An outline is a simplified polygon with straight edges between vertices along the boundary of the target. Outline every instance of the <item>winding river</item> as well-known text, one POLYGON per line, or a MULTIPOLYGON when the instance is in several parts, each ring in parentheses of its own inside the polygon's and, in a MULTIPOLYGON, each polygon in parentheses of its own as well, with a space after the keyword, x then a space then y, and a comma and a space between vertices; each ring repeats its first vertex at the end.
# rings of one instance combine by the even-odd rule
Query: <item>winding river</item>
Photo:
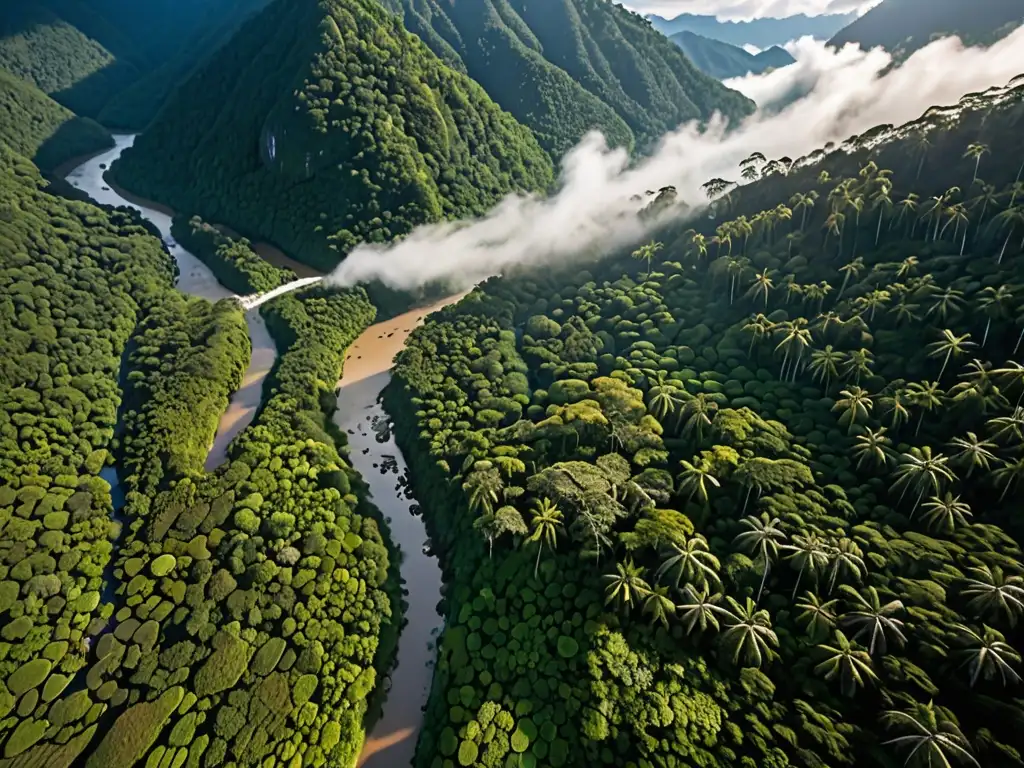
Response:
MULTIPOLYGON (((441 568, 428 549, 427 533, 421 518, 413 513, 415 501, 407 484, 407 465, 391 434, 390 424, 377 398, 389 379, 393 358, 404 345, 409 334, 429 313, 461 298, 461 294, 368 328, 349 349, 339 385, 335 422, 348 435, 351 463, 368 484, 374 501, 389 523, 392 542, 401 551, 401 569, 408 604, 405 626, 399 638, 396 665, 387 681, 381 681, 389 690, 382 717, 368 735, 358 765, 372 768, 410 766, 432 678, 433 646, 443 622, 436 609, 441 597, 441 568)), ((134 142, 134 135, 115 136, 116 147, 81 163, 65 179, 101 204, 134 207, 157 228, 179 268, 178 289, 187 294, 213 301, 234 297, 243 302, 252 346, 251 361, 240 386, 222 417, 206 463, 208 471, 224 461, 229 442, 250 423, 258 410, 265 380, 276 359, 276 348, 259 313, 258 304, 273 297, 238 297, 219 283, 208 266, 175 242, 170 233, 172 212, 164 207, 117 190, 103 178, 104 171, 134 142)), ((116 499, 123 493, 113 469, 104 471, 116 499)), ((292 291, 318 279, 315 275, 298 273, 302 279, 288 288, 292 291)), ((259 243, 253 249, 262 255, 275 251, 259 243)))

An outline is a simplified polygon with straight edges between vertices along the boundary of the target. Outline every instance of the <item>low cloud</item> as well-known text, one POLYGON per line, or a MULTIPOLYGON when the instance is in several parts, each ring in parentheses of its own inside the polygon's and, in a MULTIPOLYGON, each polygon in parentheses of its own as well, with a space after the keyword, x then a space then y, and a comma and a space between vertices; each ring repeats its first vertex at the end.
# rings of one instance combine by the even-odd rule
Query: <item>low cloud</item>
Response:
POLYGON ((807 38, 792 45, 798 63, 765 75, 742 78, 729 83, 762 105, 758 112, 729 133, 723 121, 715 119, 702 131, 693 123, 665 136, 652 156, 633 165, 623 150, 609 148, 600 134, 592 134, 563 158, 560 187, 550 198, 510 196, 483 218, 421 227, 404 240, 390 246, 360 245, 327 280, 345 286, 377 280, 397 289, 412 289, 431 283, 445 282, 453 288, 464 288, 516 265, 538 266, 591 260, 645 236, 645 225, 637 218, 635 194, 669 185, 677 187, 681 199, 697 206, 704 201, 700 186, 711 177, 738 178, 738 163, 755 150, 771 158, 803 156, 831 141, 839 142, 883 123, 901 124, 917 118, 931 106, 954 104, 965 94, 1004 84, 1024 70, 1024 31, 1024 27, 989 49, 965 49, 957 38, 942 39, 918 51, 902 67, 886 72, 892 60, 883 50, 864 52, 851 45, 837 52, 807 38), (807 95, 780 110, 778 104, 796 91, 807 95))
POLYGON ((784 18, 800 14, 811 16, 865 11, 878 4, 881 0, 628 0, 622 4, 640 14, 656 14, 670 19, 684 13, 716 16, 720 21, 744 21, 759 18, 784 18))

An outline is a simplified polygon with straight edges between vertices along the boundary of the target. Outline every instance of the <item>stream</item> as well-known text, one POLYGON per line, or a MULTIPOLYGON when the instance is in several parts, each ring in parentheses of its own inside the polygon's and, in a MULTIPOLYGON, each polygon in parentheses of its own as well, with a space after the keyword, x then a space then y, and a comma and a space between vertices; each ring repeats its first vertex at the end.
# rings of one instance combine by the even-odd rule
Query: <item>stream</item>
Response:
MULTIPOLYGON (((358 765, 370 768, 388 768, 411 765, 433 674, 434 644, 444 623, 436 608, 441 598, 442 574, 438 560, 431 554, 424 521, 413 511, 417 508, 408 483, 406 463, 391 434, 390 422, 377 398, 389 380, 393 358, 403 347, 410 332, 431 312, 461 298, 461 294, 368 328, 349 348, 338 392, 335 422, 348 436, 351 462, 370 488, 372 499, 389 523, 392 543, 401 553, 401 575, 406 585, 406 624, 399 637, 396 663, 387 680, 378 681, 389 690, 381 718, 367 736, 358 765)), ((252 344, 252 356, 240 388, 234 393, 220 423, 205 466, 210 471, 225 460, 229 442, 251 422, 260 405, 263 384, 276 359, 276 349, 257 307, 273 297, 315 282, 319 277, 302 274, 299 280, 263 296, 238 297, 219 283, 209 268, 174 240, 170 232, 172 212, 163 207, 116 190, 103 178, 104 172, 134 140, 134 135, 118 135, 115 147, 80 164, 65 179, 101 204, 134 207, 157 228, 180 270, 176 287, 184 293, 212 301, 233 297, 242 301, 252 344)), ((101 474, 111 484, 116 520, 122 522, 123 491, 118 481, 116 468, 110 467, 101 474)), ((253 249, 263 255, 258 243, 253 249)))

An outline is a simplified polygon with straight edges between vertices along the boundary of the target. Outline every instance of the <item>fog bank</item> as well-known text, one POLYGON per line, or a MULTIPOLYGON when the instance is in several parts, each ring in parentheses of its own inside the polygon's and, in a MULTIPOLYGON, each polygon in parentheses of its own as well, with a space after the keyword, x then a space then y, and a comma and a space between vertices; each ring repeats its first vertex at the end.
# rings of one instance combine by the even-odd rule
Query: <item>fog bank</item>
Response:
POLYGON ((930 106, 954 104, 967 93, 1003 85, 1024 70, 1024 26, 990 49, 965 49, 956 37, 937 41, 915 53, 902 67, 886 72, 892 58, 882 50, 864 52, 852 46, 836 51, 808 38, 790 45, 798 63, 770 73, 737 79, 727 83, 760 104, 757 112, 728 134, 723 120, 712 120, 703 132, 693 123, 663 137, 654 154, 632 167, 625 151, 609 148, 601 134, 590 134, 562 160, 559 190, 549 198, 511 196, 482 218, 420 227, 404 240, 391 246, 363 245, 354 250, 326 280, 345 287, 378 279, 392 288, 410 290, 429 283, 446 282, 453 289, 466 288, 513 265, 539 265, 590 260, 642 237, 652 221, 640 222, 634 195, 673 184, 682 200, 696 207, 706 202, 700 186, 712 177, 739 180, 738 163, 756 150, 770 159, 803 156, 832 141, 840 142, 884 123, 900 124, 919 118, 930 106), (777 107, 795 92, 807 95, 781 109, 777 107))

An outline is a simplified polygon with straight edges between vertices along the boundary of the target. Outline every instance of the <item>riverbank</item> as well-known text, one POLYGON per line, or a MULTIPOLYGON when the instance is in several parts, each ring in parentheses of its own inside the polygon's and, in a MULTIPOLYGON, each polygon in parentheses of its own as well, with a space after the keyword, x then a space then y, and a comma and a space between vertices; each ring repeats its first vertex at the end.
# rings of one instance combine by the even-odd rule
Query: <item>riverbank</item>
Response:
POLYGON ((389 688, 382 715, 367 736, 357 765, 367 768, 391 768, 411 764, 433 675, 433 643, 439 635, 443 621, 436 608, 441 598, 441 570, 436 557, 427 554, 427 535, 422 518, 416 514, 405 461, 391 434, 388 416, 377 398, 389 381, 393 358, 403 348, 410 333, 431 313, 462 298, 462 293, 369 327, 349 348, 338 390, 338 402, 333 421, 348 436, 350 461, 368 485, 373 503, 386 518, 394 548, 401 551, 401 572, 404 584, 406 623, 399 637, 395 663, 387 681, 377 681, 389 688))

